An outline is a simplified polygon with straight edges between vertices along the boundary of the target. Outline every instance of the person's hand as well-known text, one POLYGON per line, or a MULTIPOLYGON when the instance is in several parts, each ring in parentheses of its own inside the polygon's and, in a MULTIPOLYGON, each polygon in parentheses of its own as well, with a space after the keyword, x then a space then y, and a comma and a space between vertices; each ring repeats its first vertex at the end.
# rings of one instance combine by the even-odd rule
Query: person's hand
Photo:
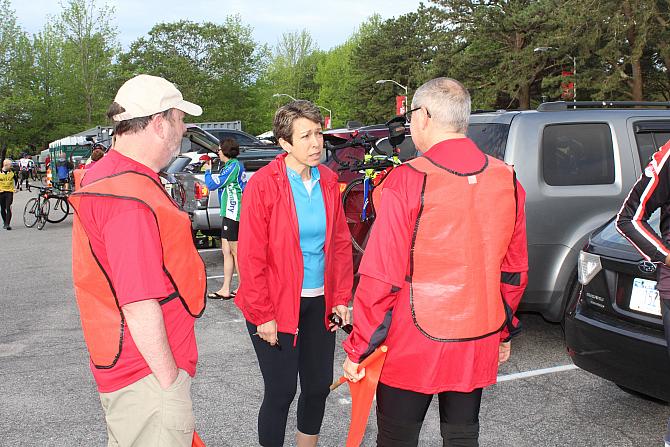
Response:
POLYGON ((278 342, 277 331, 277 325, 275 319, 272 320, 257 326, 257 335, 263 340, 269 343, 274 346, 278 342))
POLYGON ((359 363, 355 363, 347 357, 344 362, 343 366, 344 376, 346 378, 353 383, 355 383, 361 379, 365 376, 365 368, 358 372, 359 363))
POLYGON ((508 360, 510 356, 511 352, 511 341, 507 341, 509 342, 501 342, 499 346, 499 359, 498 364, 499 366, 508 360))
POLYGON ((212 164, 211 159, 204 162, 203 166, 205 170, 210 170, 210 172, 212 168, 212 164))
MULTIPOLYGON (((348 307, 344 305, 337 305, 332 308, 332 311, 340 317, 342 321, 342 325, 346 325, 351 323, 351 313, 348 307)), ((337 331, 337 329, 341 326, 333 325, 330 329, 331 332, 337 331)))

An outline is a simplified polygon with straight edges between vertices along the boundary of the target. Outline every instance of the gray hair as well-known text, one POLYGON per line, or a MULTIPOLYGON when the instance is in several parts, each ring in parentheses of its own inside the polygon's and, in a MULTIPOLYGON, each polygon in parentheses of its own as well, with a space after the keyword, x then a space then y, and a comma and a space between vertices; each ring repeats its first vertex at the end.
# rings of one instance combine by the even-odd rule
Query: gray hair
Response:
POLYGON ((471 100, 468 90, 458 81, 450 78, 440 77, 431 80, 425 83, 416 90, 412 100, 412 109, 419 107, 425 107, 429 112, 431 117, 439 126, 455 132, 465 133, 468 126, 471 110, 471 100))

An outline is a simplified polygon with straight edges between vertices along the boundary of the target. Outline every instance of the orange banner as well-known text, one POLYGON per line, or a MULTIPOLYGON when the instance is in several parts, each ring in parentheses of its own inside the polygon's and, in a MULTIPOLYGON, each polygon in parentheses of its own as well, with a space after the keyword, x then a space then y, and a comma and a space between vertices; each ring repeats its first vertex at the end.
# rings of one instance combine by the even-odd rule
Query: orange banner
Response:
MULTIPOLYGON (((349 431, 346 443, 346 447, 359 447, 364 435, 371 407, 387 352, 388 348, 384 345, 378 348, 368 357, 359 364, 358 369, 359 373, 365 367, 365 376, 359 381, 355 383, 349 382, 350 391, 352 402, 351 419, 349 431)), ((330 389, 332 389, 349 380, 341 376, 330 389)))

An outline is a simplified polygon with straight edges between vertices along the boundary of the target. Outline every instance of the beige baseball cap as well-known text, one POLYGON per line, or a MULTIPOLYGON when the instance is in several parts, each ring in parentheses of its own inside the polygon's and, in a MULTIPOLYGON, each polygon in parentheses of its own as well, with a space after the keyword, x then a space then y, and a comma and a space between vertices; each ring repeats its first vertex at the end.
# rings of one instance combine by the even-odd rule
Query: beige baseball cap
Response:
POLYGON ((202 115, 202 108, 195 104, 184 100, 180 91, 170 82, 160 77, 143 74, 134 77, 125 82, 118 91, 114 101, 125 109, 125 112, 113 116, 113 120, 118 122, 157 114, 172 108, 178 109, 189 115, 198 116, 202 115))

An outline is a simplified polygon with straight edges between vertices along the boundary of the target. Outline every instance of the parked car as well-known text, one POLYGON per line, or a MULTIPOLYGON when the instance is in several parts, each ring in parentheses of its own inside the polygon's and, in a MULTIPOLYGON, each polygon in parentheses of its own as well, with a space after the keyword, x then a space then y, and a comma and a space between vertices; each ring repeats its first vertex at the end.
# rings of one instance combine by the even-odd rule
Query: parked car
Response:
POLYGON ((229 138, 235 139, 241 147, 244 146, 265 146, 271 144, 243 131, 239 130, 229 129, 210 129, 206 131, 216 137, 220 141, 229 138))
POLYGON ((643 103, 647 108, 635 108, 642 103, 616 102, 558 102, 543 104, 533 111, 503 111, 472 113, 468 134, 485 152, 515 166, 516 173, 527 194, 526 208, 529 257, 529 283, 519 309, 539 312, 548 320, 559 321, 563 318, 565 305, 577 279, 577 258, 591 231, 604 223, 617 211, 651 155, 670 135, 670 103, 643 103))
MULTIPOLYGON (((572 288, 565 318, 565 334, 568 350, 574 363, 581 368, 615 383, 626 391, 632 390, 670 403, 670 361, 664 336, 659 297, 656 289, 656 265, 645 260, 639 253, 615 228, 615 218, 592 234, 579 256, 578 272, 579 282, 572 288)), ((649 221, 654 231, 659 232, 659 214, 655 213, 649 221)))
MULTIPOLYGON (((205 155, 212 159, 212 173, 217 175, 222 166, 218 157, 219 140, 209 132, 204 131, 195 125, 188 125, 186 133, 182 141, 181 156, 190 158, 192 162, 170 174, 174 184, 170 187, 173 198, 191 216, 193 231, 209 235, 219 235, 221 226, 220 207, 217 191, 211 191, 206 187, 202 167, 205 155)), ((238 157, 245 167, 247 179, 256 171, 268 163, 283 151, 279 146, 261 144, 257 145, 240 145, 240 153, 238 157)))

